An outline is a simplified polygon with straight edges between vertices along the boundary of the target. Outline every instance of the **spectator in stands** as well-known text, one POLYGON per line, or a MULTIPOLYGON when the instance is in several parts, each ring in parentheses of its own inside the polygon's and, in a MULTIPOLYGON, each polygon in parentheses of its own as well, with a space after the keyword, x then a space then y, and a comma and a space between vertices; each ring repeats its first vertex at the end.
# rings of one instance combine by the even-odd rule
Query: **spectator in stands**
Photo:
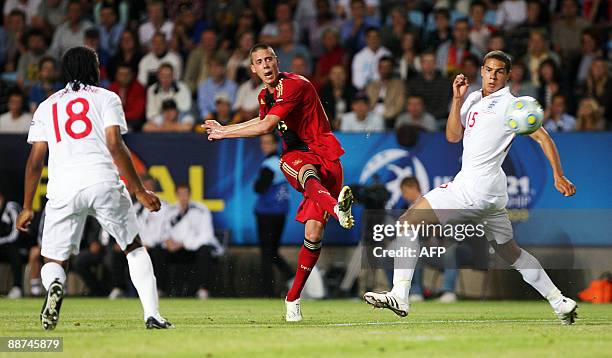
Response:
POLYGON ((328 83, 320 90, 320 97, 325 111, 329 119, 333 129, 338 129, 342 115, 349 112, 351 103, 358 90, 348 82, 345 68, 339 64, 331 68, 328 83))
POLYGON ((250 73, 250 79, 239 86, 236 97, 236 101, 234 102, 233 109, 240 117, 240 121, 247 121, 259 115, 259 106, 258 97, 259 93, 263 87, 261 79, 256 74, 250 73))
MULTIPOLYGON (((205 205, 190 200, 190 187, 185 184, 179 184, 176 189, 178 203, 168 208, 163 230, 164 245, 168 252, 166 257, 168 265, 175 265, 179 263, 186 263, 195 269, 195 278, 196 298, 207 299, 213 284, 215 257, 223 253, 223 249, 215 236, 214 231, 211 212, 205 205)), ((171 286, 174 281, 185 282, 185 277, 178 276, 176 280, 170 280, 171 286)))
POLYGON ((76 46, 83 46, 83 42, 85 31, 92 27, 92 23, 85 19, 83 15, 83 6, 81 2, 77 0, 70 0, 66 8, 66 21, 63 23, 55 30, 49 52, 52 55, 57 59, 61 59, 64 53, 69 49, 76 46))
MULTIPOLYGON (((276 5, 275 16, 275 21, 266 23, 260 33, 259 41, 274 47, 281 46, 282 43, 288 41, 282 39, 283 33, 281 29, 281 24, 286 23, 292 23, 292 30, 293 42, 297 44, 299 41, 300 28, 298 22, 293 20, 293 15, 291 7, 288 2, 280 2, 276 5)), ((282 63, 280 63, 281 67, 282 63)))
POLYGON ((198 85, 209 78, 209 72, 210 62, 213 56, 224 57, 226 56, 226 52, 222 49, 217 50, 217 36, 213 30, 204 30, 201 35, 201 39, 199 44, 189 55, 186 66, 184 80, 191 92, 195 93, 198 89, 198 85))
POLYGON ((315 76, 315 82, 322 86, 328 82, 331 69, 336 65, 347 66, 347 55, 345 50, 341 47, 340 43, 339 34, 335 28, 327 28, 320 39, 323 50, 316 63, 315 76))
POLYGON ((531 81, 528 80, 527 75, 527 70, 525 64, 520 60, 518 60, 513 63, 511 72, 510 73, 510 92, 515 96, 529 96, 537 98, 537 90, 531 81))
POLYGON ((580 84, 584 82, 587 78, 589 70, 593 61, 597 58, 602 56, 603 54, 599 46, 598 39, 598 34, 592 29, 586 29, 582 31, 581 38, 581 54, 575 60, 570 71, 570 73, 576 74, 575 83, 580 84))
POLYGON ((453 30, 453 37, 440 45, 437 50, 436 57, 437 66, 441 71, 444 74, 451 78, 458 74, 464 58, 470 54, 482 57, 482 53, 471 43, 469 38, 470 30, 468 19, 460 19, 455 22, 453 30))
POLYGON ((443 43, 450 40, 452 35, 451 36, 450 19, 450 15, 448 9, 444 8, 438 8, 434 10, 435 29, 428 32, 425 37, 425 49, 429 50, 434 51, 443 43))
POLYGON ((236 97, 237 86, 235 82, 227 78, 225 71, 225 59, 219 56, 214 56, 210 61, 210 77, 199 85, 197 94, 198 102, 198 106, 200 113, 200 118, 205 119, 210 112, 214 111, 214 99, 217 93, 225 92, 230 98, 233 105, 236 97))
POLYGON ((432 114, 425 111, 423 98, 417 95, 409 95, 406 104, 405 112, 401 113, 398 117, 394 127, 398 129, 403 126, 407 125, 419 127, 420 129, 431 132, 438 131, 438 124, 435 118, 432 114))
POLYGON ((509 34, 510 38, 510 42, 512 45, 512 54, 516 56, 520 54, 524 54, 527 50, 528 46, 528 42, 530 34, 533 30, 548 31, 548 23, 544 18, 542 8, 543 10, 543 4, 538 0, 527 0, 527 15, 525 21, 514 29, 509 34))
POLYGON ((258 194, 254 210, 257 224, 258 241, 261 253, 261 275, 263 295, 270 297, 274 297, 274 277, 273 266, 277 267, 286 281, 293 276, 293 272, 287 263, 278 252, 289 206, 289 197, 288 184, 278 164, 280 159, 278 155, 278 139, 274 134, 270 133, 260 137, 260 146, 264 156, 256 179, 254 183, 254 191, 258 194))
POLYGON ((389 14, 391 25, 382 27, 381 32, 381 41, 383 46, 390 50, 395 57, 399 57, 402 52, 402 40, 405 33, 414 33, 417 37, 419 33, 419 29, 411 24, 406 16, 406 10, 402 7, 397 6, 392 8, 389 14))
POLYGON ((127 124, 129 129, 136 132, 140 131, 144 123, 145 116, 146 91, 144 87, 136 80, 134 70, 129 64, 126 63, 119 66, 116 73, 115 81, 110 85, 109 90, 117 94, 121 100, 122 105, 125 115, 127 124))
POLYGON ((550 50, 548 42, 545 37, 543 32, 539 30, 534 30, 530 32, 528 46, 528 51, 523 60, 529 69, 530 77, 535 86, 540 86, 540 81, 538 73, 539 72, 540 64, 547 59, 552 59, 557 65, 561 63, 558 55, 550 50))
POLYGON ((184 59, 188 56, 191 51, 196 47, 200 39, 202 31, 206 28, 207 24, 203 19, 198 19, 191 2, 182 2, 179 6, 175 19, 173 33, 170 47, 184 59))
POLYGON ((49 56, 45 56, 39 61, 38 77, 38 81, 33 84, 29 93, 29 109, 32 114, 40 104, 51 95, 63 87, 62 83, 58 81, 58 75, 56 67, 56 62, 54 58, 49 56))
POLYGON ((44 1, 40 1, 39 5, 36 11, 31 14, 33 14, 32 21, 32 27, 49 34, 54 32, 56 28, 60 26, 65 21, 66 8, 68 1, 66 0, 48 0, 44 1))
POLYGON ((292 58, 290 67, 289 72, 300 75, 304 77, 311 82, 314 87, 318 91, 319 87, 320 87, 318 83, 313 79, 311 71, 309 65, 306 58, 303 55, 299 54, 292 58))
POLYGON ((119 47, 122 35, 125 29, 125 24, 118 21, 118 17, 116 5, 107 2, 103 2, 100 11, 100 25, 97 27, 100 35, 100 46, 103 51, 107 53, 109 57, 115 56, 119 47))
POLYGON ((566 112, 566 96, 558 92, 557 94, 553 95, 550 107, 545 110, 544 115, 545 120, 543 125, 546 130, 550 132, 570 132, 575 130, 576 124, 575 118, 566 112))
POLYGON ((12 287, 7 296, 10 299, 17 299, 23 297, 23 258, 19 251, 17 241, 19 237, 19 232, 14 225, 21 208, 18 203, 11 201, 7 201, 2 191, 0 191, 0 261, 10 263, 13 280, 12 287))
POLYGON ((610 77, 609 66, 608 62, 602 58, 597 58, 592 63, 586 80, 581 87, 581 91, 582 96, 595 98, 600 105, 604 107, 604 117, 606 121, 606 127, 611 130, 612 126, 612 78, 610 77))
POLYGON ((227 94, 221 92, 216 95, 214 100, 215 106, 215 110, 207 115, 204 120, 215 120, 222 125, 229 125, 233 124, 240 123, 242 118, 236 114, 232 110, 232 105, 231 100, 227 94))
POLYGON ((139 38, 141 46, 145 49, 149 49, 149 45, 154 45, 154 36, 159 33, 163 35, 165 42, 163 43, 168 43, 171 41, 174 28, 174 23, 166 18, 164 8, 164 4, 162 1, 154 0, 147 3, 147 15, 148 21, 141 25, 138 30, 139 38))
POLYGON ((381 132, 385 130, 385 125, 383 117, 377 113, 369 110, 370 106, 369 106, 367 94, 363 92, 358 92, 353 99, 351 105, 352 111, 342 115, 339 129, 343 132, 381 132))
POLYGON ((494 31, 494 28, 490 25, 485 23, 486 4, 480 0, 476 0, 471 2, 469 10, 471 25, 469 36, 470 41, 481 54, 487 51, 488 40, 494 31))
POLYGON ((23 93, 16 88, 9 97, 8 104, 8 111, 0 116, 0 133, 15 134, 27 134, 32 120, 32 116, 29 112, 25 110, 25 102, 23 93))
POLYGON ((575 0, 561 0, 561 17, 553 21, 551 28, 552 29, 551 38, 553 44, 555 44, 555 50, 560 55, 564 62, 569 61, 580 53, 581 32, 589 26, 589 22, 578 15, 578 6, 575 0))
POLYGON ((500 32, 491 35, 488 42, 487 49, 488 47, 487 52, 500 50, 498 51, 506 51, 506 45, 504 37, 500 32))
POLYGON ((407 87, 408 94, 420 95, 424 101, 426 111, 434 115, 436 120, 445 122, 448 112, 448 104, 450 103, 451 93, 449 80, 442 76, 436 68, 436 59, 433 52, 426 51, 421 56, 422 73, 408 82, 407 87))
POLYGON ((97 28, 93 27, 85 31, 84 38, 84 46, 88 47, 96 51, 97 55, 98 55, 100 75, 100 87, 108 88, 110 81, 107 75, 107 67, 109 59, 108 53, 100 47, 100 34, 97 28))
POLYGON ((249 57, 250 49, 255 45, 255 34, 252 32, 245 32, 237 36, 237 46, 228 60, 227 65, 227 78, 237 83, 242 83, 248 80, 251 72, 250 67, 251 62, 249 57))
POLYGON ((525 0, 503 0, 499 6, 497 10, 497 15, 496 26, 507 32, 512 30, 525 21, 526 17, 527 9, 527 4, 525 0))
POLYGON ((4 30, 0 39, 3 43, 0 53, 0 63, 3 67, 5 73, 1 74, 6 78, 10 78, 13 82, 18 60, 20 55, 25 51, 23 40, 27 30, 24 12, 18 9, 13 9, 5 19, 6 20, 4 30))
POLYGON ((482 85, 482 77, 480 73, 481 66, 479 58, 472 54, 468 54, 465 58, 464 56, 461 68, 461 72, 467 77, 469 81, 469 86, 466 95, 468 95, 473 92, 481 89, 482 85))
POLYGON ((283 72, 290 71, 291 63, 294 57, 299 55, 303 57, 306 61, 310 72, 312 65, 310 54, 308 49, 295 41, 294 30, 293 26, 291 22, 286 22, 278 24, 279 32, 279 39, 278 46, 274 49, 279 63, 279 70, 283 72))
POLYGON ((108 290, 101 280, 98 274, 98 268, 103 262, 105 255, 105 248, 100 239, 101 229, 100 224, 91 216, 87 218, 83 232, 83 237, 81 241, 81 245, 85 245, 74 259, 72 266, 74 270, 83 280, 87 287, 89 296, 103 296, 107 294, 108 290))
POLYGON ((244 8, 240 14, 240 16, 237 21, 236 30, 231 34, 242 34, 248 32, 255 34, 259 33, 259 30, 261 27, 256 18, 254 10, 250 8, 244 8))
POLYGON ((402 49, 399 62, 399 75, 402 80, 407 81, 415 77, 422 70, 421 67, 420 55, 417 40, 417 38, 413 32, 406 32, 402 37, 401 45, 402 49))
POLYGON ((137 73, 139 64, 143 56, 136 33, 130 30, 125 30, 121 35, 118 49, 115 55, 109 59, 108 74, 109 78, 114 79, 117 71, 118 67, 124 64, 128 64, 136 74, 137 73))
POLYGON ((586 97, 582 99, 579 104, 577 112, 576 129, 578 131, 600 131, 605 130, 605 121, 603 115, 603 110, 600 106, 595 99, 586 97))
POLYGON ((347 17, 342 24, 340 31, 341 40, 348 52, 352 55, 357 53, 367 45, 367 34, 369 29, 378 27, 378 23, 374 18, 367 16, 365 0, 350 0, 350 17, 347 17))
POLYGON ((342 23, 342 22, 339 18, 335 16, 330 7, 330 2, 326 0, 316 0, 316 17, 310 20, 309 24, 307 25, 308 35, 308 42, 309 48, 312 52, 313 57, 319 58, 324 55, 325 50, 328 52, 332 49, 341 49, 344 55, 345 50, 340 43, 340 36, 339 29, 342 23), (330 48, 330 39, 325 37, 331 35, 335 35, 335 44, 330 48), (325 34, 331 31, 331 33, 327 35, 325 34))
POLYGON ((367 46, 357 53, 354 57, 351 64, 352 70, 352 83, 358 90, 362 90, 371 81, 379 79, 379 75, 377 70, 378 62, 383 56, 390 56, 391 54, 387 48, 381 46, 379 30, 375 27, 371 27, 366 30, 366 40, 367 46))
POLYGON ((166 63, 162 63, 157 72, 157 81, 147 88, 146 118, 148 121, 159 115, 161 111, 161 105, 164 100, 169 99, 173 99, 177 106, 181 118, 190 112, 192 108, 192 98, 191 93, 185 84, 181 81, 175 80, 173 65, 166 63))
POLYGON ((194 123, 193 115, 188 114, 181 116, 176 103, 173 98, 168 98, 161 103, 160 114, 148 119, 143 128, 143 132, 188 132, 192 130, 194 123))
POLYGON ((138 77, 139 82, 145 87, 149 86, 155 82, 158 70, 162 63, 168 63, 172 66, 175 81, 181 78, 182 70, 182 59, 174 52, 168 50, 167 44, 164 35, 161 33, 156 33, 151 40, 151 51, 143 57, 139 64, 138 77))
POLYGON ((381 115, 385 122, 386 128, 393 128, 394 122, 397 116, 404 108, 406 90, 404 82, 400 79, 394 77, 394 62, 393 57, 385 56, 379 59, 378 65, 379 79, 372 81, 367 85, 365 90, 368 97, 371 110, 381 115))
POLYGON ((208 1, 206 7, 206 19, 211 22, 212 27, 221 39, 232 38, 234 37, 235 33, 231 32, 235 30, 238 17, 244 7, 243 1, 239 0, 224 0, 220 1, 208 1))
POLYGON ((30 30, 26 37, 27 50, 19 57, 19 60, 17 66, 17 75, 16 79, 18 87, 28 90, 32 84, 38 80, 39 68, 39 63, 45 54, 47 47, 45 38, 42 32, 38 30, 30 30))
MULTIPOLYGON (((139 231, 139 235, 151 258, 157 283, 158 290, 164 292, 167 290, 167 268, 164 264, 164 256, 168 253, 162 246, 164 241, 162 235, 164 220, 169 204, 162 200, 159 212, 152 212, 148 210, 139 202, 136 199, 133 204, 137 219, 139 231)), ((156 181, 150 175, 146 174, 140 177, 144 187, 148 190, 153 192, 157 191, 156 181)))
POLYGON ((538 88, 538 95, 537 97, 541 104, 546 108, 551 105, 553 96, 558 93, 566 93, 561 86, 561 76, 559 68, 553 60, 548 59, 541 62, 538 74, 540 81, 540 85, 538 88))

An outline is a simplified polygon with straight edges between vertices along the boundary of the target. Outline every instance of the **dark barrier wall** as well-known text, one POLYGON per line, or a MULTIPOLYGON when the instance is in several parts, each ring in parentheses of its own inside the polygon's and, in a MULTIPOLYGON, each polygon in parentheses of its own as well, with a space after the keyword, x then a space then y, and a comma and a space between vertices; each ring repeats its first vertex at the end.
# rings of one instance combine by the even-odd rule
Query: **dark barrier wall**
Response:
MULTIPOLYGON (((517 210, 532 209, 554 209, 539 219, 540 227, 518 228, 519 241, 525 244, 557 244, 554 239, 545 235, 547 224, 566 225, 558 230, 570 232, 572 245, 612 245, 608 229, 611 211, 593 209, 612 209, 612 169, 610 156, 612 152, 612 133, 574 133, 554 135, 566 174, 577 186, 577 195, 566 199, 554 189, 552 174, 548 162, 537 144, 529 138, 517 137, 503 166, 508 178, 509 208, 517 210)), ((191 184, 193 199, 207 204, 214 213, 215 223, 218 228, 228 228, 233 232, 233 244, 255 244, 253 208, 256 197, 252 188, 262 158, 257 139, 227 140, 211 143, 204 136, 193 134, 132 134, 124 137, 138 162, 139 170, 148 172, 157 179, 160 185, 160 197, 171 203, 175 202, 174 187, 180 183, 191 184)), ((400 198, 399 183, 403 177, 411 175, 417 178, 425 192, 452 179, 461 166, 461 144, 449 144, 441 133, 421 135, 416 146, 409 148, 400 147, 392 134, 338 134, 347 154, 342 158, 346 184, 384 184, 392 195, 386 207, 399 209, 404 204, 400 198)), ((29 149, 24 136, 0 135, 0 184, 9 198, 21 201, 23 186, 23 171, 29 149)), ((301 197, 292 190, 290 215, 284 236, 284 243, 300 244, 303 239, 303 226, 292 220, 301 197)), ((330 221, 325 238, 327 244, 354 244, 358 241, 359 226, 350 231, 341 230, 335 222, 330 221)), ((39 188, 39 199, 43 196, 45 188, 44 181, 39 188)), ((359 219, 360 210, 355 212, 359 219)))

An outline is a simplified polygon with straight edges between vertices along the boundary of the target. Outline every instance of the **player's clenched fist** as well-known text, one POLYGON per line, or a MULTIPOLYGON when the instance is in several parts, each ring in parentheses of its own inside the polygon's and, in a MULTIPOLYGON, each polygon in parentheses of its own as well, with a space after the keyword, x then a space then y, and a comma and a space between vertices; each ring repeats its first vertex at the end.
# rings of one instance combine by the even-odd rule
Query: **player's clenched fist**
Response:
POLYGON ((462 74, 458 74, 455 78, 453 84, 453 97, 458 98, 463 98, 463 97, 466 93, 469 86, 469 82, 468 78, 464 75, 462 74))
POLYGON ((16 228, 21 231, 25 232, 27 231, 30 224, 34 217, 34 214, 32 210, 24 209, 19 214, 16 223, 16 228))
POLYGON ((153 212, 160 211, 161 203, 159 199, 153 192, 146 190, 138 192, 135 193, 136 198, 144 207, 153 212))
POLYGON ((555 182, 554 184, 556 188, 559 192, 565 196, 573 196, 576 192, 576 190, 575 185, 564 176, 556 178, 555 177, 555 182))

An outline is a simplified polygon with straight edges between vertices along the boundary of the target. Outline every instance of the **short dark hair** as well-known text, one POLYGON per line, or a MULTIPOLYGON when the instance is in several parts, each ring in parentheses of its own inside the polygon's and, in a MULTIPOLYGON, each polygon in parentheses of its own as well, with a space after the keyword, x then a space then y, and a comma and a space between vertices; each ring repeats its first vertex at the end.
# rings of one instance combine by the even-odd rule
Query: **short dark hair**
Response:
POLYGON ((168 62, 162 62, 158 68, 158 71, 164 68, 168 68, 169 69, 173 72, 174 72, 174 68, 172 64, 168 62))
POLYGON ((72 83, 72 89, 77 92, 83 84, 83 86, 92 85, 97 86, 99 83, 99 61, 95 50, 84 46, 78 46, 70 49, 65 53, 62 59, 61 71, 63 81, 67 83, 72 83))
POLYGON ((391 63, 393 66, 395 63, 395 61, 393 57, 392 56, 384 55, 379 59, 378 64, 379 64, 386 61, 391 63))
POLYGON ((249 54, 250 63, 253 64, 252 59, 252 54, 257 51, 267 49, 271 50, 274 54, 276 56, 273 47, 265 43, 257 43, 250 49, 249 54))
POLYGON ((486 10, 487 7, 485 3, 481 0, 473 0, 470 4, 469 9, 470 7, 470 10, 475 7, 478 6, 482 7, 486 10))
POLYGON ((366 36, 371 32, 377 32, 375 33, 380 34, 380 29, 378 27, 374 26, 369 26, 365 29, 364 33, 366 36))
POLYGON ((484 65, 488 59, 495 59, 500 61, 504 63, 504 67, 506 71, 506 73, 510 72, 512 65, 512 59, 510 55, 504 52, 499 50, 495 50, 488 53, 484 56, 482 64, 484 65))
POLYGON ((188 183, 184 182, 180 183, 176 186, 176 191, 178 191, 180 189, 188 189, 186 190, 191 191, 190 189, 190 185, 188 183))
POLYGON ((420 191, 421 191, 420 184, 418 180, 414 177, 410 176, 403 178, 400 184, 400 188, 403 187, 415 187, 420 191))
POLYGON ((163 111, 171 109, 177 109, 177 105, 174 99, 170 98, 165 100, 164 100, 161 105, 161 110, 163 111))
POLYGON ((54 57, 50 56, 45 56, 41 58, 38 63, 38 68, 40 72, 40 70, 44 64, 44 63, 49 62, 53 63, 54 66, 57 66, 57 62, 54 57))
POLYGON ((96 28, 90 28, 85 31, 84 36, 85 39, 99 39, 100 37, 100 33, 98 29, 96 28))

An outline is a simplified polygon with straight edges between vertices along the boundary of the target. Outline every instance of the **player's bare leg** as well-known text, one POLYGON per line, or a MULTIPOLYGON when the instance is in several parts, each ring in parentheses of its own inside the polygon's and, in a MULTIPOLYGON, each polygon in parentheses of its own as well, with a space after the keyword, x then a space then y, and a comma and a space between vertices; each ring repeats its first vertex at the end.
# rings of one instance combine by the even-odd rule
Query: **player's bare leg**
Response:
POLYGON ((143 307, 145 323, 147 329, 160 329, 173 328, 173 325, 162 317, 159 312, 159 308, 157 286, 152 264, 150 257, 144 246, 142 246, 139 236, 136 236, 132 243, 127 246, 124 252, 127 258, 130 276, 133 283, 138 293, 139 298, 143 307))
POLYGON ((30 292, 32 296, 39 296, 43 293, 41 277, 40 246, 36 245, 36 246, 31 247, 28 256, 28 264, 30 267, 30 292))
POLYGON ((319 172, 313 164, 306 164, 300 168, 298 175, 298 180, 308 197, 311 198, 318 203, 320 207, 330 215, 337 219, 342 227, 349 229, 354 225, 354 219, 352 215, 352 205, 354 200, 350 187, 346 186, 343 187, 337 199, 331 196, 328 190, 322 185, 319 172))
MULTIPOLYGON (((409 311, 409 293, 417 259, 399 258, 394 258, 394 264, 393 287, 390 292, 366 292, 363 299, 369 304, 377 308, 388 308, 401 317, 407 316, 409 311)), ((439 222, 428 201, 424 198, 420 198, 415 204, 406 211, 399 219, 399 223, 418 224, 422 223, 429 224, 435 224, 439 222)), ((415 232, 407 232, 402 245, 410 245, 415 247, 418 253, 418 248, 419 242, 415 232)), ((399 242, 402 238, 398 237, 395 242, 399 242)))
POLYGON ((325 227, 323 223, 315 220, 308 220, 305 224, 305 236, 304 243, 298 255, 298 261, 296 273, 292 286, 288 293, 285 301, 286 305, 286 321, 290 322, 301 321, 302 317, 300 305, 300 297, 302 290, 320 255, 321 249, 321 243, 325 227))
POLYGON ((517 245, 515 239, 501 245, 492 241, 490 244, 500 256, 523 276, 524 281, 528 283, 538 291, 542 296, 548 300, 557 316, 563 324, 568 325, 574 323, 577 313, 576 314, 577 305, 575 301, 562 295, 559 289, 553 283, 537 259, 517 245))
POLYGON ((66 278, 67 261, 56 260, 45 257, 44 259, 45 263, 41 269, 41 277, 42 283, 47 292, 41 311, 40 318, 42 327, 46 330, 53 330, 56 326, 59 319, 59 315, 64 293, 64 286, 66 278))

